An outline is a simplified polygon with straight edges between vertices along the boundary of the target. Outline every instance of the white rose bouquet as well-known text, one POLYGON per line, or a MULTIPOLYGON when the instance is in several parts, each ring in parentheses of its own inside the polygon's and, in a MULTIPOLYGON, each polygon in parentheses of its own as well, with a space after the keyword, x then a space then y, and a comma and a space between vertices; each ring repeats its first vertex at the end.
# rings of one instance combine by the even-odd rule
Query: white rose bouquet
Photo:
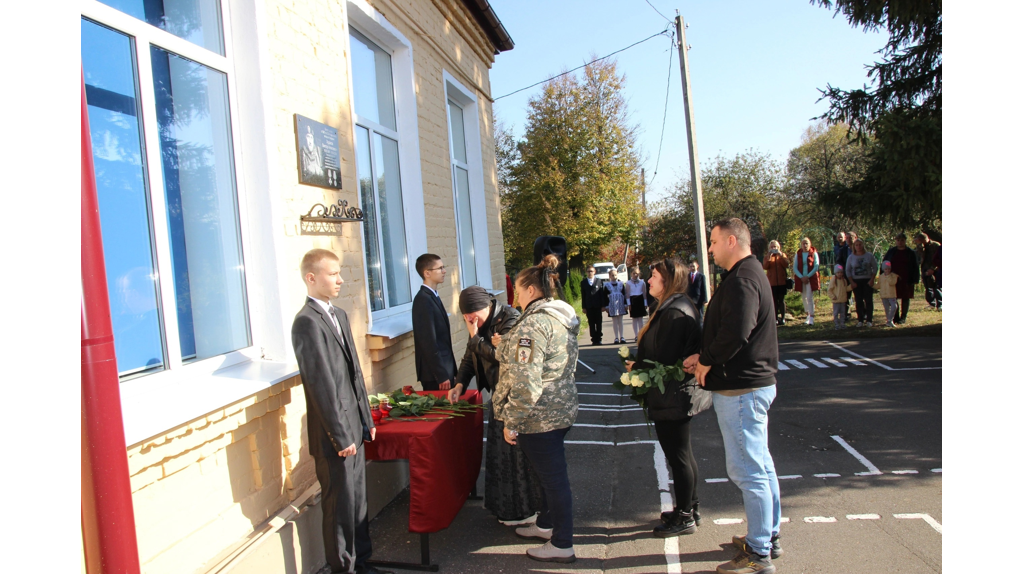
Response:
MULTIPOLYGON (((645 420, 648 424, 648 430, 650 435, 650 425, 646 395, 652 387, 657 387, 661 393, 665 393, 665 381, 670 380, 682 381, 685 377, 683 369, 683 362, 681 358, 675 365, 665 365, 655 361, 645 360, 644 364, 654 365, 648 368, 639 368, 635 362, 630 372, 626 372, 621 375, 619 380, 613 383, 613 387, 620 390, 630 389, 630 398, 636 401, 643 410, 645 420)), ((628 352, 628 348, 622 346, 619 350, 619 355, 625 365, 626 360, 635 361, 635 357, 628 352)))

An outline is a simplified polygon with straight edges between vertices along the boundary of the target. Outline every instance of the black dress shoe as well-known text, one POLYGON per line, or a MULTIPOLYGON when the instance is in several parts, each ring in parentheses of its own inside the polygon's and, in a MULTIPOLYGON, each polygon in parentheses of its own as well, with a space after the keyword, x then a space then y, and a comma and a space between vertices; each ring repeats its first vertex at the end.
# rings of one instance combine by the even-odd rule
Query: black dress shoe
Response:
POLYGON ((691 513, 686 513, 676 510, 669 521, 659 525, 654 528, 653 533, 656 537, 665 538, 695 533, 697 529, 696 524, 691 513))
MULTIPOLYGON (((701 526, 701 517, 699 513, 699 502, 693 502, 691 511, 694 521, 697 526, 701 526)), ((662 512, 660 517, 663 523, 667 523, 672 519, 676 512, 675 508, 674 510, 662 512)))

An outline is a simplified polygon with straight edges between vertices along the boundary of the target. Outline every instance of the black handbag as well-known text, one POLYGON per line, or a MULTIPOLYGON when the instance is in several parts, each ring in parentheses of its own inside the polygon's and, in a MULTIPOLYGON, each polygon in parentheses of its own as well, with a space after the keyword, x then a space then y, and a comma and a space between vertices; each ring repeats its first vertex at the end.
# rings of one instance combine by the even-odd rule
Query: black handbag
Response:
POLYGON ((795 282, 793 278, 787 278, 786 282, 786 286, 787 290, 793 290, 795 287, 795 282))

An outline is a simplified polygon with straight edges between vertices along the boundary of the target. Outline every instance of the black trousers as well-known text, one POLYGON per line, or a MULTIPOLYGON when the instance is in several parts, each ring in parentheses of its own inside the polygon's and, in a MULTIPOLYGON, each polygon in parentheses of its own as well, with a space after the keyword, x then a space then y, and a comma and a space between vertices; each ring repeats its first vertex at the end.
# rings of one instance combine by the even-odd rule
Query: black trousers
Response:
POLYGON ((603 315, 600 307, 590 309, 586 309, 586 315, 588 320, 591 340, 593 344, 600 344, 602 339, 602 331, 603 315))
POLYGON ((905 323, 909 309, 910 298, 902 298, 899 303, 897 313, 900 323, 905 323))
POLYGON ((571 427, 539 433, 522 433, 518 435, 517 443, 525 454, 540 480, 543 493, 540 511, 536 524, 539 528, 552 528, 551 544, 557 548, 564 549, 573 547, 573 499, 567 469, 564 445, 564 439, 571 427))
POLYGON ((873 316, 873 292, 870 279, 856 279, 856 286, 853 291, 856 304, 856 309, 857 317, 859 322, 872 322, 873 316))
POLYGON ((922 280, 925 291, 925 297, 927 302, 934 307, 941 307, 942 303, 942 297, 941 290, 938 286, 935 276, 927 276, 922 274, 922 280))
POLYGON ((365 451, 360 443, 355 455, 343 458, 332 452, 333 448, 328 441, 324 455, 315 458, 316 474, 321 486, 321 505, 323 513, 323 536, 326 559, 332 573, 350 574, 362 567, 372 554, 366 493, 365 466, 365 451))
POLYGON ((777 319, 784 319, 786 310, 785 300, 785 296, 787 292, 787 289, 785 285, 773 286, 771 288, 773 299, 775 315, 776 315, 777 319))
POLYGON ((696 489, 698 476, 698 467, 692 452, 689 423, 692 418, 688 417, 682 420, 654 421, 657 437, 671 468, 674 485, 676 509, 687 513, 692 512, 692 504, 699 502, 696 489))
POLYGON ((440 382, 438 381, 420 381, 424 391, 435 391, 440 390, 439 388, 440 382))

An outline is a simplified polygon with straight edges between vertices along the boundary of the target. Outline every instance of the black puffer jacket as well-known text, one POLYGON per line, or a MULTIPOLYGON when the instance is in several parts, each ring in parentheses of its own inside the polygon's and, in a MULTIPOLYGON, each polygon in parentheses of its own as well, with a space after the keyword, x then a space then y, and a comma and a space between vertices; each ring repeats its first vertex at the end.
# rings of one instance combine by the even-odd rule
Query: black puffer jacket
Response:
MULTIPOLYGON (((650 368, 654 365, 644 362, 650 360, 669 366, 691 355, 699 352, 701 340, 701 325, 699 313, 691 298, 684 294, 677 294, 665 300, 651 319, 651 323, 642 337, 638 346, 636 368, 650 368)), ((651 420, 680 420, 689 418, 688 413, 690 406, 689 395, 682 390, 682 385, 693 378, 693 374, 686 374, 683 382, 672 380, 666 381, 664 394, 655 385, 646 394, 649 416, 651 420)))
POLYGON ((499 376, 499 365, 495 348, 491 343, 491 337, 495 334, 505 335, 517 323, 521 313, 508 305, 491 301, 491 314, 475 336, 468 341, 466 351, 458 370, 455 383, 463 385, 463 392, 468 390, 471 379, 476 376, 478 389, 493 391, 499 376))

